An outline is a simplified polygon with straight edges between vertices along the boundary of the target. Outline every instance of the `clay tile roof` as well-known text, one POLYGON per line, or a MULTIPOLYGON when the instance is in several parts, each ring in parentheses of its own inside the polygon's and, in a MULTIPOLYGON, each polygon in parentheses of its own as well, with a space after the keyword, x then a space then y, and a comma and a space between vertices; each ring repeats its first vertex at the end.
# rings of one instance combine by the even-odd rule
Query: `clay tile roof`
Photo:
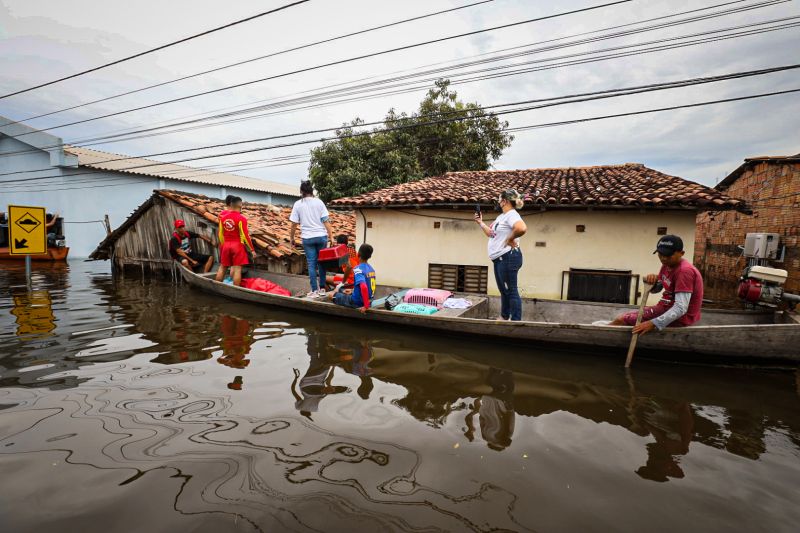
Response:
MULTIPOLYGON (((302 251, 288 246, 290 226, 289 217, 292 208, 261 203, 243 202, 242 213, 248 220, 248 228, 255 247, 261 255, 277 258, 282 258, 294 255, 302 255, 302 251)), ((122 224, 105 239, 89 257, 96 259, 108 259, 110 247, 127 229, 153 205, 155 199, 159 197, 170 200, 204 218, 213 224, 218 224, 218 214, 225 209, 224 200, 203 195, 171 190, 158 190, 122 224)), ((345 234, 355 237, 355 217, 353 211, 337 211, 331 210, 329 220, 333 227, 334 235, 345 234)))
POLYGON ((523 196, 527 205, 572 207, 579 206, 620 206, 644 208, 675 208, 698 209, 713 205, 714 209, 746 209, 745 202, 727 196, 719 191, 685 179, 665 174, 636 163, 586 167, 515 170, 454 172, 409 183, 401 184, 353 197, 338 199, 329 204, 334 207, 346 207, 350 208, 455 205, 491 204, 500 192, 513 187, 523 196))

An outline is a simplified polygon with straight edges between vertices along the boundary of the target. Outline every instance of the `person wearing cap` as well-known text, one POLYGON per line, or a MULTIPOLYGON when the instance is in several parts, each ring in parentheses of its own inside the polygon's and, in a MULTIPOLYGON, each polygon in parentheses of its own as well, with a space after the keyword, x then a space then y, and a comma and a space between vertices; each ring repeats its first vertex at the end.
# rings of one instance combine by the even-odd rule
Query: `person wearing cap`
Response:
POLYGON ((495 220, 490 227, 483 222, 481 211, 476 212, 474 218, 476 222, 489 239, 488 246, 488 254, 493 263, 496 283, 501 296, 501 318, 505 320, 520 321, 522 317, 522 302, 518 288, 518 273, 523 263, 522 253, 519 247, 519 238, 527 232, 527 226, 517 211, 523 207, 524 201, 518 192, 514 189, 507 189, 499 195, 495 207, 502 212, 495 220))
POLYGON ((636 325, 638 311, 632 311, 619 316, 609 325, 625 325, 634 326, 633 333, 642 334, 655 330, 662 330, 667 327, 685 327, 696 323, 700 319, 704 288, 702 275, 690 262, 683 258, 685 253, 682 239, 674 235, 667 235, 659 239, 655 253, 663 265, 658 274, 650 274, 645 277, 645 282, 653 285, 652 293, 663 291, 661 300, 654 306, 645 307, 641 324, 636 325))
POLYGON ((210 238, 194 232, 188 231, 183 220, 178 219, 174 221, 174 232, 169 241, 169 251, 172 258, 191 270, 195 271, 202 266, 202 272, 205 273, 209 272, 213 263, 213 258, 211 255, 203 254, 194 251, 191 245, 191 239, 200 239, 205 241, 211 245, 213 244, 210 238))

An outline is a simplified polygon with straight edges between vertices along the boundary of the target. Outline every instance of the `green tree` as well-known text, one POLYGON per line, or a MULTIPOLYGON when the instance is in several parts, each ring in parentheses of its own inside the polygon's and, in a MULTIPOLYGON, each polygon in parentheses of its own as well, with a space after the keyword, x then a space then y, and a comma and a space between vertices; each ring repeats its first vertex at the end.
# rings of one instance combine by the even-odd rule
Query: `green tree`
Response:
POLYGON ((326 201, 337 198, 356 195, 396 184, 408 182, 453 171, 470 170, 486 170, 512 142, 514 137, 505 132, 509 124, 486 112, 478 103, 464 103, 458 100, 457 93, 449 89, 449 80, 439 80, 422 101, 417 112, 410 115, 389 110, 382 126, 367 133, 360 127, 365 122, 358 118, 336 131, 336 139, 324 143, 311 151, 309 175, 321 198, 326 201))

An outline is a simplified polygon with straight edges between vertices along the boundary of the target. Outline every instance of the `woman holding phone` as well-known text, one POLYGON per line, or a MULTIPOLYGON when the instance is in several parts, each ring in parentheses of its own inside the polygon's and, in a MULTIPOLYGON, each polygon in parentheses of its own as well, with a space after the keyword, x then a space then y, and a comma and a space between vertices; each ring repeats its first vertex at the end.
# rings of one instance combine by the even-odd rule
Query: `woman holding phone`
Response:
POLYGON ((488 254, 493 263, 495 278, 501 297, 501 319, 506 320, 518 321, 522 320, 522 303, 517 284, 518 273, 523 263, 523 259, 519 244, 519 238, 527 232, 527 226, 517 211, 524 206, 524 201, 518 192, 514 189, 507 189, 500 194, 496 201, 496 207, 502 212, 494 221, 491 226, 487 226, 483 221, 482 215, 478 207, 474 216, 476 222, 489 239, 488 246, 488 254))

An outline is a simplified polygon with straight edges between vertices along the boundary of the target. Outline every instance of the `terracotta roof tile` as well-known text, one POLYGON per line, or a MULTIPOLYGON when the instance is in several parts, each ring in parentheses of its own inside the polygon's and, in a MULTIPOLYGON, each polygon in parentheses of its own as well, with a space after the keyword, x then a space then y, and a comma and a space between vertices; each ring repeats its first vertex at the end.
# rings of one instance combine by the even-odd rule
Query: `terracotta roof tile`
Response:
MULTIPOLYGON (((290 207, 248 202, 244 202, 242 212, 248 219, 248 227, 255 246, 262 249, 264 253, 276 258, 282 258, 294 255, 302 255, 302 252, 289 246, 289 216, 291 212, 290 207)), ((225 207, 223 200, 185 192, 170 190, 158 190, 156 194, 175 202, 216 224, 218 220, 218 215, 225 207)), ((353 212, 343 211, 330 211, 330 221, 334 229, 334 235, 346 234, 354 238, 355 230, 355 218, 353 212)))
POLYGON ((491 204, 500 191, 513 187, 524 197, 527 204, 554 206, 623 206, 645 208, 663 208, 667 207, 696 208, 712 205, 717 209, 746 209, 745 202, 727 196, 716 190, 681 178, 665 174, 636 163, 627 164, 570 168, 548 168, 523 170, 454 172, 410 183, 397 185, 358 196, 332 201, 331 206, 348 207, 371 207, 412 205, 431 206, 450 204, 491 204))

